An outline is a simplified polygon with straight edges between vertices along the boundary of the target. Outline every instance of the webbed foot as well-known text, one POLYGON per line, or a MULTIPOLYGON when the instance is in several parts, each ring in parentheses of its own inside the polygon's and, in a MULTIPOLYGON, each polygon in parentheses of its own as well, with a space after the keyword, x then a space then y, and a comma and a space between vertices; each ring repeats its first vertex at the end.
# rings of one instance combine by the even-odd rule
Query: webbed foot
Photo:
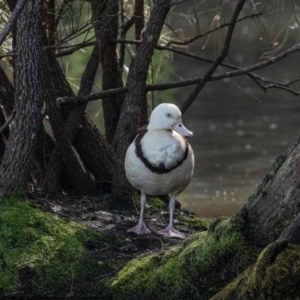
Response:
POLYGON ((157 233, 166 237, 175 237, 179 238, 184 239, 187 237, 184 234, 178 231, 173 227, 169 227, 169 226, 165 229, 157 232, 157 233))
POLYGON ((144 222, 139 222, 136 226, 127 230, 127 234, 129 232, 137 233, 135 234, 141 235, 146 234, 150 234, 151 232, 147 227, 144 222))

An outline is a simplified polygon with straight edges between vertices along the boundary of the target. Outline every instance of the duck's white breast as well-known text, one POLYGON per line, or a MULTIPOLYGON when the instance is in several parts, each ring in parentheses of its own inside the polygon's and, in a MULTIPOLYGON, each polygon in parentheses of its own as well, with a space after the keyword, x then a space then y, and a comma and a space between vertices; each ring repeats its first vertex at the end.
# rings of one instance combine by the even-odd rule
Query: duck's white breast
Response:
MULTIPOLYGON (((134 187, 145 192, 150 195, 166 195, 172 193, 178 193, 185 189, 190 182, 192 177, 194 165, 194 154, 190 145, 187 157, 186 157, 180 165, 168 172, 159 174, 150 170, 137 155, 135 142, 133 142, 128 149, 125 160, 125 167, 127 178, 134 187)), ((159 167, 162 163, 167 170, 177 165, 179 161, 184 158, 186 147, 186 143, 183 137, 173 131, 163 131, 157 130, 146 133, 141 141, 141 145, 144 157, 155 167, 159 167)))

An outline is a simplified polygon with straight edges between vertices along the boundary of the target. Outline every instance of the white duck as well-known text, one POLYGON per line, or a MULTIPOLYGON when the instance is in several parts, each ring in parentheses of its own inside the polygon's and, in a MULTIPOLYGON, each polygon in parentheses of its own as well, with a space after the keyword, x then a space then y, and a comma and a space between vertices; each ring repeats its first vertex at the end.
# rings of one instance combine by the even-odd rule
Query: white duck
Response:
POLYGON ((126 154, 125 163, 126 176, 131 184, 137 189, 141 191, 141 208, 140 217, 138 225, 126 231, 133 232, 139 235, 150 233, 143 220, 146 201, 146 195, 169 195, 170 199, 169 205, 170 215, 169 224, 166 229, 157 232, 165 237, 172 237, 185 238, 184 234, 176 230, 173 226, 173 214, 175 206, 175 196, 184 190, 189 184, 193 175, 194 163, 194 158, 193 151, 186 137, 194 135, 190 131, 185 128, 182 123, 180 110, 176 105, 164 103, 157 106, 153 111, 151 115, 149 124, 143 133, 139 133, 133 142, 129 147, 126 154))

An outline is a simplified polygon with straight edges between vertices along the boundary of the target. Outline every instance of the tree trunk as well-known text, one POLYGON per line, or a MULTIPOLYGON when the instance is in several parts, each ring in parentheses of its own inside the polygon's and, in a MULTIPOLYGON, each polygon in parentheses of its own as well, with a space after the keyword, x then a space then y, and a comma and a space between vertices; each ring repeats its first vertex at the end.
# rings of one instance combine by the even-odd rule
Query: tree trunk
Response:
POLYGON ((265 246, 278 238, 285 239, 290 242, 300 244, 300 238, 299 232, 300 228, 299 224, 300 212, 300 184, 299 180, 300 160, 300 144, 298 139, 288 150, 286 154, 278 156, 275 163, 270 170, 262 180, 255 191, 250 197, 247 203, 240 213, 247 216, 247 227, 245 234, 251 243, 260 246, 265 246))
POLYGON ((51 136, 46 132, 44 126, 40 126, 40 131, 38 135, 38 139, 37 146, 34 157, 34 164, 32 167, 32 176, 34 181, 36 185, 37 186, 42 189, 42 188, 45 183, 47 171, 47 167, 48 167, 51 156, 55 148, 55 143, 51 136))
POLYGON ((148 69, 154 50, 154 48, 158 40, 167 14, 170 8, 169 1, 165 0, 159 0, 154 2, 153 8, 151 12, 150 18, 145 31, 142 35, 142 41, 137 51, 135 59, 131 66, 128 76, 128 80, 127 84, 129 89, 125 100, 123 101, 122 110, 113 142, 113 146, 116 151, 116 160, 113 175, 113 191, 115 195, 124 197, 122 198, 130 205, 131 201, 132 188, 126 179, 124 167, 124 163, 126 151, 131 141, 131 136, 137 129, 140 119, 141 112, 143 104, 144 89, 146 84, 148 69))
MULTIPOLYGON (((67 188, 79 191, 92 188, 93 184, 87 173, 84 173, 75 155, 72 150, 71 144, 76 136, 79 126, 82 122, 86 107, 86 104, 82 104, 75 107, 73 111, 69 115, 64 123, 62 121, 59 117, 59 109, 58 111, 55 103, 54 105, 50 102, 47 104, 51 106, 51 112, 56 111, 54 114, 54 119, 51 125, 54 130, 58 144, 58 146, 52 156, 50 166, 45 183, 44 189, 52 193, 57 192, 58 182, 56 178, 55 181, 51 180, 53 173, 59 173, 63 170, 59 169, 60 160, 59 156, 62 155, 64 164, 67 171, 61 179, 66 178, 64 186, 70 185, 67 188), (62 134, 62 128, 64 128, 64 137, 62 134), (61 124, 57 127, 56 129, 57 124, 61 124), (56 135, 62 136, 60 138, 56 135), (69 171, 73 170, 73 172, 69 171)), ((79 95, 90 94, 98 66, 100 54, 99 53, 99 47, 97 43, 94 49, 82 77, 81 86, 80 85, 79 95)), ((50 99, 50 101, 55 102, 55 99, 50 99)))
MULTIPOLYGON (((83 163, 94 176, 96 180, 103 182, 103 179, 106 175, 109 179, 112 170, 105 174, 101 173, 100 177, 100 170, 104 170, 113 163, 113 154, 106 142, 99 132, 93 125, 85 113, 81 118, 77 117, 84 111, 85 105, 76 108, 72 106, 61 108, 64 120, 68 120, 64 123, 67 127, 67 134, 68 138, 72 138, 71 141, 80 157, 83 163), (104 155, 94 149, 99 149, 107 151, 104 155), (80 135, 77 130, 79 125, 86 130, 80 130, 80 135), (75 120, 77 124, 69 124, 71 119, 75 120), (68 131, 72 129, 72 133, 68 131), (73 117, 77 115, 75 119, 73 117)), ((55 88, 55 97, 70 96, 75 96, 61 69, 54 55, 50 49, 48 55, 49 63, 52 67, 50 74, 55 88)), ((73 174, 65 164, 63 169, 60 165, 62 159, 55 157, 47 172, 46 184, 43 189, 51 194, 59 191, 61 187, 60 182, 65 176, 61 176, 62 171, 67 177, 73 174)), ((81 93, 89 93, 89 90, 94 79, 89 77, 90 70, 87 69, 90 84, 88 88, 85 85, 86 81, 83 74, 83 81, 81 93)), ((92 58, 91 62, 94 68, 98 66, 98 61, 92 58)))
MULTIPOLYGON (((7 129, 9 128, 7 127, 6 129, 1 132, 0 133, 0 165, 1 163, 2 157, 4 153, 5 149, 5 142, 8 136, 9 132, 7 129)), ((5 117, 2 111, 2 109, 0 109, 0 129, 6 121, 5 118, 5 117)))
MULTIPOLYGON (((49 135, 45 130, 44 126, 41 126, 39 130, 37 146, 34 157, 34 166, 32 166, 32 172, 34 173, 35 181, 37 185, 41 185, 44 181, 46 173, 46 168, 49 161, 50 154, 54 149, 54 143, 52 139, 49 135)), ((0 102, 4 109, 8 118, 11 114, 13 109, 14 103, 14 95, 15 91, 14 88, 7 77, 4 71, 0 67, 0 81, 3 87, 0 91, 0 102)), ((8 139, 9 135, 9 127, 8 125, 2 134, 2 139, 0 139, 1 146, 0 149, 0 163, 5 149, 5 144, 8 139)), ((0 119, 0 123, 4 124, 6 120, 4 116, 0 111, 1 116, 0 119)))
MULTIPOLYGON (((134 17, 135 29, 135 39, 137 40, 141 40, 144 27, 144 0, 136 0, 135 3, 134 17)), ((138 126, 140 127, 148 123, 148 109, 147 98, 147 94, 146 92, 142 95, 141 104, 141 112, 139 124, 138 126)), ((139 45, 138 43, 136 46, 136 50, 138 49, 139 45)))
POLYGON ((114 158, 114 153, 111 147, 107 143, 103 142, 104 138, 100 135, 99 131, 96 127, 91 125, 89 121, 85 121, 79 129, 77 133, 76 139, 74 141, 74 145, 79 154, 81 158, 85 158, 84 164, 90 172, 94 175, 96 187, 101 189, 107 192, 111 191, 112 172, 113 168, 114 158), (91 153, 94 153, 92 157, 90 157, 91 153))
POLYGON ((56 142, 56 148, 51 158, 46 178, 46 190, 51 193, 58 192, 55 190, 49 190, 48 182, 50 182, 50 177, 53 176, 51 170, 57 170, 56 166, 60 161, 60 156, 67 171, 64 175, 67 175, 66 181, 68 184, 65 189, 72 190, 82 193, 84 190, 88 190, 92 188, 93 184, 91 179, 88 174, 84 172, 76 156, 76 154, 71 144, 66 127, 63 121, 61 113, 56 103, 56 98, 52 96, 46 99, 47 108, 50 119, 51 127, 53 131, 56 142))
POLYGON ((55 0, 44 0, 45 9, 44 10, 44 17, 43 15, 44 20, 43 25, 45 26, 44 29, 45 33, 46 33, 48 45, 54 45, 56 41, 56 28, 57 26, 56 21, 56 17, 58 18, 62 17, 56 15, 56 9, 55 0))
MULTIPOLYGON (((97 27, 97 37, 98 41, 101 46, 100 52, 101 54, 102 78, 102 89, 105 90, 117 88, 123 86, 122 77, 118 69, 117 44, 109 42, 112 39, 116 39, 118 34, 118 22, 119 0, 101 1, 95 0, 91 2, 94 16, 101 8, 102 12, 99 16, 99 23, 97 27)), ((102 99, 102 103, 105 126, 105 133, 106 139, 110 145, 113 140, 121 111, 123 100, 125 96, 123 94, 102 99)))
POLYGON ((0 95, 0 103, 3 107, 7 116, 10 116, 13 110, 14 104, 14 95, 15 91, 13 86, 7 77, 4 71, 0 65, 0 80, 1 84, 0 95))
POLYGON ((46 79, 45 57, 43 49, 41 25, 42 19, 42 0, 34 0, 26 3, 17 22, 17 47, 16 70, 16 82, 15 105, 16 115, 11 125, 11 132, 2 161, 0 169, 0 196, 17 187, 27 187, 35 149, 36 149, 39 129, 42 124, 42 103, 44 95, 48 93, 46 79))

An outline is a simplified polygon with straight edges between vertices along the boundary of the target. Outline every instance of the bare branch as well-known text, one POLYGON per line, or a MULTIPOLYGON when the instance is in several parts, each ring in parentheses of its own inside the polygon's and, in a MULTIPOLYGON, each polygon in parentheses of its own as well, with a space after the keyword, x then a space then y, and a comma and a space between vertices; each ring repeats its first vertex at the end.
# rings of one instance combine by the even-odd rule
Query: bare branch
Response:
POLYGON ((2 133, 12 121, 16 114, 16 110, 13 110, 11 115, 10 116, 0 129, 0 133, 2 133))
MULTIPOLYGON (((265 60, 261 62, 248 67, 242 68, 236 68, 236 70, 217 74, 211 76, 209 81, 223 80, 222 79, 244 75, 254 76, 255 78, 264 82, 273 83, 273 85, 266 86, 262 86, 264 90, 272 88, 280 88, 284 87, 286 91, 288 86, 298 81, 299 79, 290 82, 285 84, 277 83, 269 79, 264 78, 254 74, 249 73, 273 64, 286 57, 300 50, 300 43, 282 53, 269 59, 265 60)), ((57 99, 58 104, 62 105, 69 104, 78 104, 91 101, 96 100, 114 95, 125 93, 128 91, 128 87, 123 87, 115 89, 108 90, 97 93, 91 95, 79 97, 65 97, 57 99)), ((173 82, 174 83, 158 84, 148 85, 145 87, 145 91, 165 90, 170 89, 197 84, 204 79, 201 77, 196 77, 188 80, 173 82)), ((293 91, 293 94, 298 95, 298 91, 293 91)), ((228 67, 231 65, 226 65, 224 66, 228 67)))
POLYGON ((79 50, 86 47, 95 46, 95 44, 98 42, 94 41, 88 42, 86 41, 84 42, 70 46, 55 48, 58 49, 69 48, 69 50, 61 51, 55 54, 56 57, 60 57, 72 54, 78 50, 79 50))
MULTIPOLYGON (((60 49, 67 48, 71 49, 57 53, 55 57, 59 57, 69 55, 80 49, 91 46, 94 46, 95 41, 89 42, 84 42, 77 44, 71 46, 59 47, 60 44, 65 43, 65 41, 55 45, 47 46, 47 49, 51 48, 60 49)), ((131 28, 134 23, 134 16, 121 25, 121 35, 122 39, 115 39, 110 41, 114 43, 126 44, 130 44, 139 45, 141 42, 141 40, 125 40, 124 38, 127 31, 131 28)), ((186 45, 196 40, 212 33, 216 31, 225 27, 229 26, 229 23, 225 23, 220 26, 192 38, 187 41, 183 41, 179 42, 175 41, 169 41, 168 45, 186 45)), ((180 51, 175 49, 169 48, 171 47, 157 45, 155 48, 159 50, 167 50, 175 52, 180 53, 180 51)), ((236 21, 239 22, 249 18, 256 17, 262 15, 262 13, 255 13, 241 18, 236 21)), ((182 51, 181 54, 188 56, 188 54, 184 54, 182 51)))
POLYGON ((245 74, 265 67, 271 65, 280 60, 300 50, 300 43, 299 43, 294 46, 283 52, 282 53, 258 63, 248 67, 242 68, 239 69, 239 70, 227 72, 219 74, 212 76, 213 81, 214 80, 225 79, 223 78, 233 77, 245 74))
MULTIPOLYGON (((184 56, 194 59, 206 62, 212 63, 215 61, 212 59, 210 59, 203 57, 197 55, 192 53, 188 53, 181 50, 162 45, 157 45, 154 49, 161 50, 165 50, 184 56)), ((140 41, 134 40, 123 40, 118 39, 110 41, 112 42, 124 44, 125 43, 132 44, 136 44, 140 43, 140 41)), ((252 79, 265 91, 265 89, 260 83, 258 80, 259 78, 261 81, 261 77, 255 74, 250 73, 245 75, 249 76, 252 79)), ((225 63, 221 63, 220 65, 231 69, 237 70, 241 69, 230 64, 225 63)))
MULTIPOLYGON (((133 26, 135 18, 133 17, 130 18, 130 19, 125 22, 121 25, 120 35, 122 39, 126 39, 126 35, 128 30, 133 26)), ((120 74, 124 73, 123 72, 125 57, 125 49, 126 45, 125 44, 121 44, 120 47, 120 51, 118 67, 120 74)), ((123 19, 124 17, 124 8, 122 4, 122 8, 121 15, 123 19)))
POLYGON ((201 81, 195 88, 188 98, 183 104, 181 108, 182 113, 184 113, 190 106, 194 101, 199 93, 215 71, 222 61, 227 55, 228 54, 232 36, 238 16, 244 5, 245 1, 246 0, 239 0, 236 7, 231 20, 226 36, 223 48, 220 54, 209 69, 208 70, 201 81))
POLYGON ((190 0, 171 0, 170 3, 170 5, 174 5, 189 1, 190 0))
POLYGON ((26 0, 19 0, 14 9, 12 13, 10 18, 3 29, 0 34, 0 47, 4 41, 14 25, 23 8, 25 3, 26 3, 26 0))
POLYGON ((57 103, 60 105, 71 104, 81 104, 87 102, 96 100, 109 97, 128 92, 128 88, 126 87, 120 87, 122 88, 110 89, 112 90, 107 90, 97 93, 91 95, 76 97, 60 97, 57 99, 57 103))
MULTIPOLYGON (((76 104, 80 104, 101 99, 104 98, 121 94, 128 93, 128 87, 123 87, 104 91, 90 95, 85 96, 73 97, 61 97, 57 99, 57 103, 60 105, 76 104)), ((188 80, 172 82, 173 83, 157 84, 148 85, 144 88, 146 92, 151 91, 159 91, 188 86, 192 85, 197 84, 204 78, 201 77, 196 77, 188 80)), ((265 92, 267 89, 276 88, 283 89, 292 93, 297 96, 300 93, 287 87, 295 81, 286 84, 276 83, 272 80, 261 77, 255 74, 250 74, 259 80, 271 83, 270 85, 264 86, 260 83, 256 81, 262 88, 265 92)), ((222 76, 224 74, 216 74, 211 77, 210 81, 214 81, 224 79, 222 76)), ((245 73, 241 75, 251 75, 246 73, 245 73)), ((230 75, 235 75, 233 71, 230 75)), ((229 76, 234 77, 236 76, 229 76)))
MULTIPOLYGON (((86 24, 79 28, 76 32, 72 32, 57 43, 53 45, 44 47, 44 49, 56 49, 60 48, 59 46, 64 44, 68 42, 85 33, 87 34, 88 33, 94 28, 95 24, 91 23, 86 23, 86 24)), ((96 38, 93 36, 88 39, 88 41, 89 41, 96 38)), ((94 42, 93 46, 95 44, 95 40, 94 42)), ((87 41, 83 41, 86 42, 88 42, 87 41)))
POLYGON ((296 96, 298 96, 300 93, 300 91, 296 91, 290 88, 280 85, 272 84, 273 85, 269 85, 265 87, 265 89, 269 89, 274 88, 281 89, 289 92, 295 95, 296 96))
MULTIPOLYGON (((195 36, 189 39, 190 40, 182 41, 170 40, 168 44, 171 45, 171 44, 176 45, 181 45, 179 46, 186 45, 187 45, 199 39, 223 28, 230 26, 230 23, 225 23, 213 29, 209 30, 208 30, 201 34, 195 36)), ((257 17, 263 15, 262 11, 258 13, 254 13, 241 18, 236 20, 236 23, 240 22, 246 19, 257 17)))
POLYGON ((134 22, 134 17, 132 17, 129 19, 120 26, 121 28, 121 30, 123 34, 125 33, 133 26, 134 22))

